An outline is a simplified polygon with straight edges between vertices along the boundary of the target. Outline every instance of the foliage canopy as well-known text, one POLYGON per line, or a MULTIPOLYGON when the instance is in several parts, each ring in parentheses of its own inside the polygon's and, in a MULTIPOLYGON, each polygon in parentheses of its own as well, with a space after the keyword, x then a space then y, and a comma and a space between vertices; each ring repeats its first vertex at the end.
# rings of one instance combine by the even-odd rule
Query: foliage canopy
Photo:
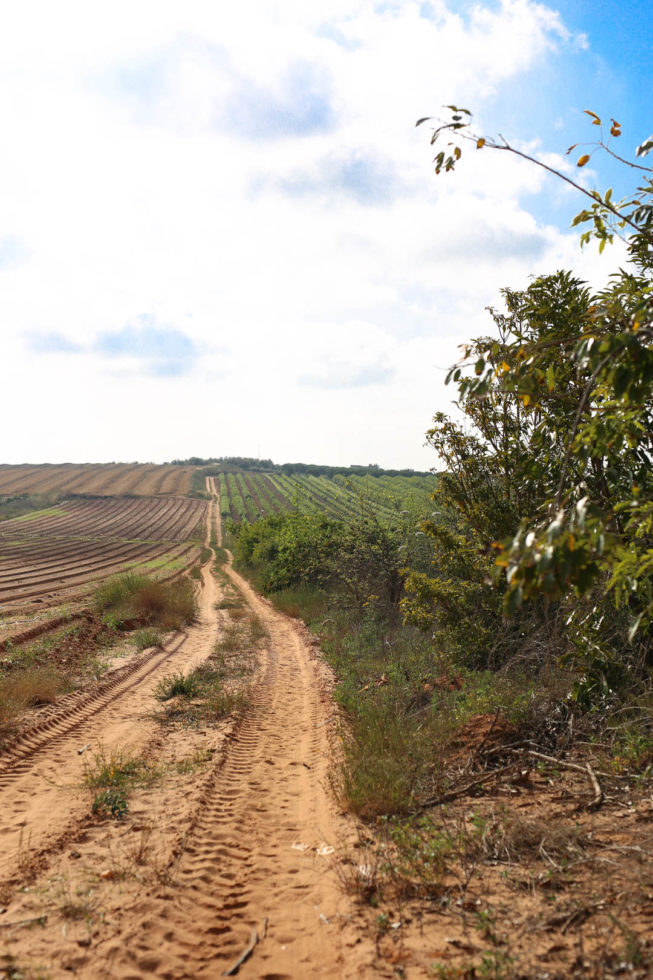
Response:
MULTIPOLYGON (((493 140, 474 134, 470 112, 450 105, 451 116, 434 129, 431 142, 438 145, 436 173, 454 170, 466 144, 516 154, 558 176, 591 200, 591 205, 576 215, 572 225, 587 225, 580 242, 597 239, 600 251, 617 234, 627 242, 630 267, 616 271, 604 289, 594 294, 567 271, 537 278, 525 291, 504 290, 505 311, 491 310, 496 334, 472 340, 446 380, 457 387, 457 402, 469 422, 465 429, 443 415, 437 415, 427 437, 447 467, 440 484, 444 518, 425 526, 446 566, 452 558, 442 546, 443 528, 459 536, 458 556, 470 549, 474 553, 469 580, 495 581, 506 615, 517 615, 519 642, 548 622, 549 642, 559 642, 562 622, 567 650, 571 647, 589 685, 606 679, 636 660, 640 663, 651 654, 647 636, 653 617, 653 171, 614 153, 613 143, 622 131, 613 119, 608 140, 601 134, 592 151, 605 151, 636 173, 639 182, 627 199, 614 203, 611 192, 591 191, 500 138, 493 140), (534 601, 527 613, 522 607, 526 600, 534 601)), ((443 616, 445 575, 428 582, 418 576, 409 577, 406 610, 414 619, 443 616)), ((640 159, 653 148, 653 137, 636 149, 640 159)), ((577 163, 584 167, 592 154, 583 153, 577 163)), ((601 118, 590 112, 593 124, 602 127, 601 118)))

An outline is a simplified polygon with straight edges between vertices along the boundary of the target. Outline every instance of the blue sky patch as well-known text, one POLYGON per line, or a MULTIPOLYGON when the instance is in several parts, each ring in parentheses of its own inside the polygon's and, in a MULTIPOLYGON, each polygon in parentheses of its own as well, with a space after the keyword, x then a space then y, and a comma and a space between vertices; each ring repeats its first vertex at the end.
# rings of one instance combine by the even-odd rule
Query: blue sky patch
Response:
POLYGON ((79 344, 56 331, 42 333, 32 333, 27 336, 27 343, 28 347, 33 353, 42 354, 57 354, 61 353, 66 354, 83 352, 84 348, 79 344))
POLYGON ((178 329, 159 325, 152 317, 144 316, 139 319, 139 325, 130 325, 116 331, 108 331, 100 334, 92 347, 93 352, 109 357, 129 357, 139 359, 147 373, 157 376, 173 377, 182 375, 192 368, 199 353, 197 346, 191 338, 178 329))
POLYGON ((344 196, 366 206, 392 203, 400 193, 401 185, 394 166, 388 161, 379 162, 369 155, 353 152, 341 159, 330 158, 322 161, 315 172, 300 172, 278 181, 276 186, 285 195, 292 198, 323 196, 344 196))
POLYGON ((155 377, 177 377, 185 374, 193 368, 200 352, 198 346, 193 339, 178 329, 158 324, 152 316, 141 316, 135 325, 130 325, 118 330, 101 332, 96 339, 84 345, 70 339, 61 333, 56 331, 29 335, 28 348, 36 354, 95 354, 107 359, 127 358, 137 362, 139 371, 155 377))
POLYGON ((27 258, 29 251, 21 238, 17 236, 5 236, 0 239, 0 271, 18 266, 27 258))
POLYGON ((286 138, 308 136, 329 131, 333 128, 335 121, 330 96, 330 88, 325 73, 306 63, 296 63, 288 70, 278 90, 273 91, 269 88, 245 79, 241 80, 232 94, 224 118, 217 121, 218 128, 225 124, 234 135, 253 140, 286 138))

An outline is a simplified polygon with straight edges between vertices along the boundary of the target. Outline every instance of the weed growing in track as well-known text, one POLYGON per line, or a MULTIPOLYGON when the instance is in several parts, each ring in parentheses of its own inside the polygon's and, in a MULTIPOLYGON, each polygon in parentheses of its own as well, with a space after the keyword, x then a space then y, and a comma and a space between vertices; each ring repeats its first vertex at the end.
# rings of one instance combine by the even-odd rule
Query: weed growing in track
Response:
POLYGON ((126 817, 129 811, 127 796, 125 791, 116 787, 113 787, 97 793, 92 804, 92 812, 99 816, 109 816, 115 819, 122 819, 126 817))
POLYGON ((187 675, 181 672, 164 677, 157 685, 154 691, 154 697, 158 700, 162 702, 168 701, 175 697, 182 697, 190 699, 196 697, 199 691, 199 684, 196 670, 187 675))
POLYGON ((115 819, 123 819, 129 812, 128 798, 130 792, 136 785, 142 785, 156 778, 158 773, 147 764, 145 760, 134 755, 126 749, 119 749, 108 753, 104 746, 100 745, 90 761, 85 764, 83 782, 88 789, 100 791, 95 795, 92 805, 92 811, 99 816, 109 816, 115 819))

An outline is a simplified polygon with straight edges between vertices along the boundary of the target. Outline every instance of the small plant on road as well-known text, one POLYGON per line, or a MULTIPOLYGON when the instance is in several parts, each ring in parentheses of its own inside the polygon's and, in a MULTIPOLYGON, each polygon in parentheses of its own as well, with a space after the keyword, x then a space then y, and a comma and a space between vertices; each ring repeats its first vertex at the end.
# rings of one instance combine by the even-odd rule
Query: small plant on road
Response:
POLYGON ((175 697, 184 697, 190 700, 199 693, 200 686, 197 671, 193 671, 189 674, 185 675, 181 672, 167 676, 160 681, 155 689, 154 694, 155 698, 161 702, 168 701, 175 697))
POLYGON ((115 819, 122 819, 127 816, 129 809, 128 801, 125 791, 117 787, 113 787, 102 791, 95 796, 92 806, 92 812, 99 816, 109 816, 115 819))
POLYGON ((137 784, 145 782, 154 775, 144 760, 135 756, 126 750, 119 749, 109 753, 101 744, 90 762, 85 765, 83 780, 87 788, 100 791, 95 795, 92 806, 92 812, 100 816, 107 815, 119 820, 128 814, 128 795, 137 784))

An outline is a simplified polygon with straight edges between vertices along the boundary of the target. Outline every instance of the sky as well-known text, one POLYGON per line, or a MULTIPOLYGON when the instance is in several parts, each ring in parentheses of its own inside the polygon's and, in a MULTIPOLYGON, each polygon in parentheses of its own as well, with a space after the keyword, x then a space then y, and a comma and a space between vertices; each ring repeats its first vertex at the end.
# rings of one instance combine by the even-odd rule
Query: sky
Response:
MULTIPOLYGON (((366 463, 426 470, 438 464, 424 437, 435 411, 450 411, 455 392, 443 382, 464 341, 492 331, 487 306, 501 307, 501 287, 523 288, 532 276, 567 267, 598 288, 624 259, 620 248, 581 251, 569 222, 583 204, 573 191, 532 165, 486 149, 466 154, 455 174, 434 176, 429 129, 414 122, 452 102, 472 110, 478 132, 497 134, 575 177, 580 174, 566 148, 597 136, 584 109, 618 119, 623 129, 619 150, 628 157, 651 132, 653 6, 649 1, 417 0, 252 0, 247 4, 178 0, 25 0, 0 5, 0 317, 3 353, 1 463, 142 461, 233 455, 344 465, 366 463)), ((595 154, 580 179, 604 187, 625 180, 620 170, 595 154)))

